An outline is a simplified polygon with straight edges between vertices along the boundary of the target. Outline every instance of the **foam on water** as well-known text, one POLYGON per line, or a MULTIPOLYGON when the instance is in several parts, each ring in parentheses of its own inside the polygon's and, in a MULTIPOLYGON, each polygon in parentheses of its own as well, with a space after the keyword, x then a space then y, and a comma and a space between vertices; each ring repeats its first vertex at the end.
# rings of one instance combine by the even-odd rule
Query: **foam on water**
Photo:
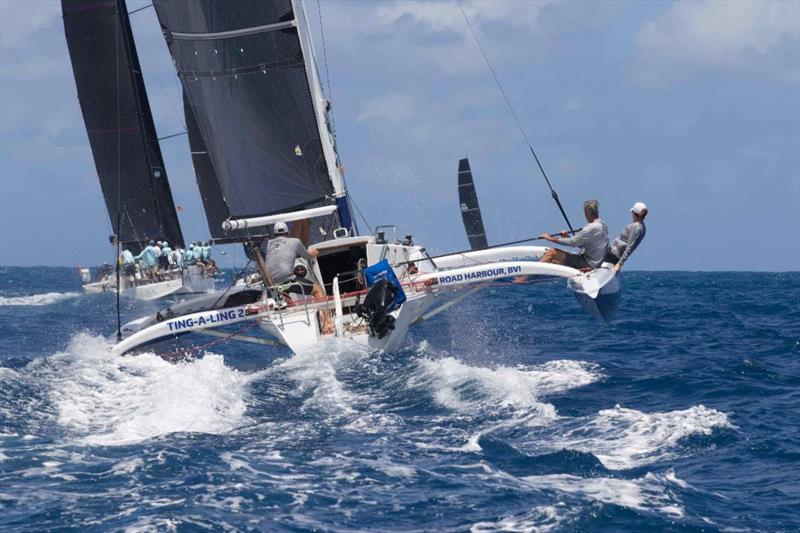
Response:
POLYGON ((116 445, 133 443, 168 433, 181 432, 226 433, 242 425, 245 419, 247 388, 253 377, 226 367, 221 356, 211 354, 186 362, 170 363, 153 354, 119 357, 111 354, 109 344, 104 338, 83 333, 74 336, 66 352, 50 357, 50 365, 42 375, 49 390, 49 400, 53 403, 58 423, 66 427, 83 442, 90 444, 116 445))
POLYGON ((566 493, 605 504, 611 504, 642 512, 650 512, 655 511, 677 519, 685 515, 680 501, 673 491, 673 487, 686 488, 686 483, 676 477, 671 470, 663 474, 646 474, 643 478, 633 479, 623 479, 604 477, 587 478, 566 474, 557 474, 525 477, 521 479, 535 490, 549 490, 566 493))
POLYGON ((48 293, 28 295, 24 296, 0 296, 0 306, 44 306, 53 304, 65 300, 81 296, 80 292, 68 292, 64 293, 58 292, 48 292, 48 293))
POLYGON ((353 415, 357 412, 354 407, 359 401, 358 395, 348 389, 337 377, 337 371, 342 367, 346 367, 360 359, 369 357, 369 352, 354 343, 331 340, 319 344, 289 358, 277 365, 274 370, 284 374, 296 383, 296 394, 306 395, 302 408, 307 411, 316 409, 334 415, 353 415))
POLYGON ((461 412, 474 412, 481 409, 502 407, 539 412, 544 421, 556 417, 554 406, 537 401, 542 396, 586 385, 600 379, 599 368, 590 363, 564 360, 548 362, 540 365, 512 367, 502 366, 491 368, 470 366, 452 357, 444 357, 436 359, 423 358, 419 364, 419 371, 409 379, 410 386, 428 385, 434 392, 434 398, 442 406, 461 412))
POLYGON ((556 447, 567 448, 594 454, 609 469, 629 469, 669 459, 679 455, 679 441, 692 435, 710 435, 715 428, 729 428, 733 427, 725 413, 699 405, 683 410, 649 414, 632 409, 623 408, 618 405, 611 409, 601 410, 598 415, 581 427, 565 432, 552 444, 556 447))

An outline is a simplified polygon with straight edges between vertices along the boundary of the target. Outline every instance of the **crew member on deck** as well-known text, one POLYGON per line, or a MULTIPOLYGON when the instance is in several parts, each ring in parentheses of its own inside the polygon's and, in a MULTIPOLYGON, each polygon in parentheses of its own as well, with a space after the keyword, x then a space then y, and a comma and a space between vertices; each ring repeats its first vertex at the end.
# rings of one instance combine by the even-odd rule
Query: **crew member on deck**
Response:
POLYGON ((134 283, 135 281, 136 268, 134 256, 128 249, 124 249, 121 253, 121 258, 123 273, 127 278, 130 283, 134 283))
POLYGON ((574 235, 568 238, 568 232, 562 232, 560 237, 554 237, 547 233, 543 234, 541 238, 553 243, 560 244, 582 249, 582 253, 576 254, 552 247, 545 253, 540 261, 550 263, 560 264, 577 269, 595 269, 601 265, 606 255, 608 248, 608 232, 606 224, 599 217, 599 204, 597 200, 587 200, 584 204, 584 214, 588 223, 574 235))
POLYGON ((172 250, 169 246, 167 241, 164 241, 161 246, 161 254, 158 259, 160 269, 165 272, 170 270, 169 256, 172 250))
POLYGON ((646 235, 646 229, 644 221, 648 213, 647 206, 642 202, 636 202, 631 209, 632 223, 626 225, 619 236, 612 241, 605 259, 608 262, 615 263, 614 268, 618 273, 630 255, 638 246, 646 235))
MULTIPOLYGON (((283 222, 277 222, 274 226, 273 231, 276 237, 270 238, 265 238, 260 245, 260 251, 265 260, 265 265, 269 279, 266 284, 280 285, 290 281, 294 275, 295 262, 299 257, 309 262, 318 255, 317 250, 308 251, 299 239, 288 236, 288 226, 283 222)), ((328 311, 323 309, 319 314, 323 332, 327 334, 333 332, 333 325, 328 311)), ((315 284, 314 296, 316 301, 321 302, 326 300, 324 289, 320 286, 315 284)))
POLYGON ((148 245, 144 248, 140 254, 135 257, 136 260, 140 261, 142 271, 150 281, 153 281, 155 276, 158 265, 158 257, 156 250, 155 242, 151 240, 148 245))
POLYGON ((192 266, 195 264, 194 245, 192 242, 186 250, 184 256, 184 265, 188 266, 192 266))

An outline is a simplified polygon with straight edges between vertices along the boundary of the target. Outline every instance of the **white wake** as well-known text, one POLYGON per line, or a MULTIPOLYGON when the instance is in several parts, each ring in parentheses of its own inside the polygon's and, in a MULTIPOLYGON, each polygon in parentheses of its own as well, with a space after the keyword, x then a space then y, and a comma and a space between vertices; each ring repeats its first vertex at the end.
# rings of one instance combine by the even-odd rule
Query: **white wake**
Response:
POLYGON ((75 298, 82 294, 78 292, 68 292, 64 293, 56 292, 51 292, 47 293, 22 296, 0 296, 0 306, 44 306, 53 304, 65 300, 75 298))
POLYGON ((89 444, 116 445, 133 443, 174 432, 194 432, 223 434, 244 424, 249 383, 254 379, 254 374, 245 374, 225 366, 222 356, 211 354, 187 362, 169 363, 152 353, 121 357, 111 355, 109 343, 101 337, 80 333, 71 341, 67 351, 53 356, 43 377, 49 389, 49 399, 55 407, 55 415, 59 424, 68 428, 77 435, 79 441, 89 444))

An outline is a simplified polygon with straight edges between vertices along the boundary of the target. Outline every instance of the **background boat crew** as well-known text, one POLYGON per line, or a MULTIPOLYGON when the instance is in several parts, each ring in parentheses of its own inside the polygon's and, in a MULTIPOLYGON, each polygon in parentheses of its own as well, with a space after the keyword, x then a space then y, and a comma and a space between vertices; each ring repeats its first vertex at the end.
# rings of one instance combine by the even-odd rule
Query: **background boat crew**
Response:
POLYGON ((619 236, 612 241, 605 259, 608 262, 614 263, 614 269, 618 272, 634 250, 638 247, 646 234, 646 229, 644 221, 648 213, 647 206, 642 202, 636 202, 631 209, 632 223, 626 225, 619 236))
POLYGON ((194 248, 194 244, 191 242, 188 248, 184 254, 184 265, 191 266, 195 264, 194 248))
POLYGON ((169 246, 167 241, 164 241, 161 246, 161 253, 158 259, 159 263, 159 267, 162 271, 166 271, 170 269, 169 256, 172 250, 169 246))
POLYGON ((563 232, 560 237, 554 237, 547 233, 540 236, 544 239, 554 243, 582 249, 580 254, 571 253, 560 249, 552 248, 545 253, 541 260, 543 262, 560 264, 578 269, 588 268, 593 269, 601 265, 606 255, 608 248, 608 232, 606 224, 599 217, 599 204, 597 200, 587 200, 584 204, 584 214, 588 223, 578 232, 569 238, 567 232, 563 232))
POLYGON ((127 249, 123 249, 120 255, 122 266, 123 273, 127 277, 129 282, 134 282, 135 278, 136 270, 136 266, 134 257, 132 253, 127 249))
POLYGON ((155 276, 158 263, 158 256, 156 250, 155 242, 151 240, 148 245, 144 248, 140 254, 134 258, 140 262, 141 269, 146 277, 152 281, 155 276))
POLYGON ((171 251, 169 255, 169 263, 172 268, 182 268, 183 264, 184 252, 182 249, 178 248, 171 251))

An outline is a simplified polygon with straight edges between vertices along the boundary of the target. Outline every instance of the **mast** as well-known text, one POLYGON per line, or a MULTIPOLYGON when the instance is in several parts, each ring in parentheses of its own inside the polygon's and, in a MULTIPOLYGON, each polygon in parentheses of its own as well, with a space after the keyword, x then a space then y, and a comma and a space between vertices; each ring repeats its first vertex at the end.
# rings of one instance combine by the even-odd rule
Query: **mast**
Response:
POLYGON ((301 45, 305 59, 306 71, 312 95, 312 100, 317 118, 317 123, 330 178, 334 189, 339 219, 342 227, 352 229, 353 225, 347 197, 346 187, 341 171, 340 163, 336 151, 330 123, 328 117, 330 102, 325 98, 321 88, 311 34, 308 24, 308 19, 303 0, 292 0, 301 45), (298 14, 302 14, 302 20, 299 20, 298 14), (299 2, 301 9, 296 8, 299 2))
POLYGON ((135 253, 151 239, 167 240, 175 246, 183 246, 183 238, 165 169, 138 59, 124 0, 99 3, 95 0, 62 0, 64 27, 81 108, 94 160, 110 219, 121 245, 135 253))

